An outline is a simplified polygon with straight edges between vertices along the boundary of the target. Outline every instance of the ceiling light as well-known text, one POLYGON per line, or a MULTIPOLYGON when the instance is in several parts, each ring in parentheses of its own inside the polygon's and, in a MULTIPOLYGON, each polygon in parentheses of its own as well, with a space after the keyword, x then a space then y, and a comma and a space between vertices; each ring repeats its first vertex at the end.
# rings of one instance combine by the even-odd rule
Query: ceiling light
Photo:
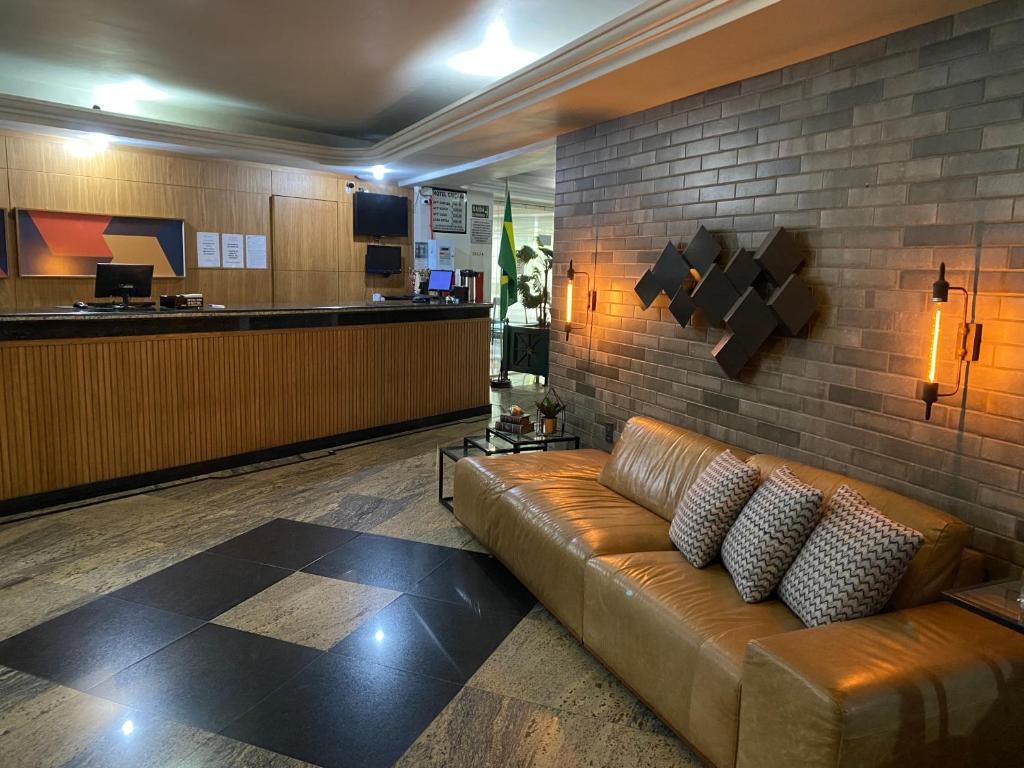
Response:
POLYGON ((379 181, 384 179, 385 175, 388 171, 386 167, 382 165, 374 165, 370 170, 372 175, 374 179, 379 181))
POLYGON ((129 720, 125 720, 120 729, 124 736, 129 736, 133 733, 135 728, 132 720, 128 719, 129 720))
POLYGON ((138 113, 138 102, 155 101, 161 101, 168 98, 168 94, 164 91, 139 78, 132 78, 123 82, 98 86, 94 90, 94 101, 101 110, 133 115, 138 113))
POLYGON ((539 58, 537 54, 515 46, 511 41, 508 29, 504 21, 499 18, 488 26, 482 43, 477 47, 451 57, 447 62, 450 67, 460 72, 478 77, 499 78, 505 76, 521 69, 539 58))
POLYGON ((67 148, 69 153, 78 157, 91 157, 107 149, 111 141, 111 137, 105 134, 99 133, 90 133, 82 136, 69 138, 67 142, 67 148))

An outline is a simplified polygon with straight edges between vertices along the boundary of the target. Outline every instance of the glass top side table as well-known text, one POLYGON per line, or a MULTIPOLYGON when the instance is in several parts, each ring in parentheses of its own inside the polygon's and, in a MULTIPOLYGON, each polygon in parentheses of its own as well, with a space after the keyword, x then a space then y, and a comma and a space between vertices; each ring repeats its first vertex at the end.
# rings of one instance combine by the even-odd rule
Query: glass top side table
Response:
POLYGON ((942 594, 945 600, 1004 625, 1020 633, 1024 633, 1024 605, 1021 601, 1022 597, 1022 583, 1020 579, 1007 579, 960 589, 948 590, 942 594))

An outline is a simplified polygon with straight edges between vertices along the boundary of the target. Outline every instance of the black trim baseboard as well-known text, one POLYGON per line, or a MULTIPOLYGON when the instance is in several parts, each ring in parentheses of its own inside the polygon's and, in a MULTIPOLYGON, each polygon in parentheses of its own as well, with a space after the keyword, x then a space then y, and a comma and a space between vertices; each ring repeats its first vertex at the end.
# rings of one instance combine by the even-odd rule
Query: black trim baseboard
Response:
POLYGON ((151 486, 255 463, 263 462, 303 453, 327 449, 480 416, 490 416, 492 406, 486 405, 453 412, 299 442, 251 452, 114 479, 0 501, 0 517, 14 515, 110 494, 151 486))

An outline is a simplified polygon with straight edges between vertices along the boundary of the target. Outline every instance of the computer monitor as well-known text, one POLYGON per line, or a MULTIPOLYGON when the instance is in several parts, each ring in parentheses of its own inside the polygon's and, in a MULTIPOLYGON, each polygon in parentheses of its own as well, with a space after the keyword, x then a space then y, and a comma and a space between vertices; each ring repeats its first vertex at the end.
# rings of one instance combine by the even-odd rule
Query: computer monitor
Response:
POLYGON ((132 297, 149 297, 152 293, 152 279, 154 267, 149 265, 106 263, 99 263, 96 270, 95 287, 95 298, 120 297, 123 304, 128 305, 132 297))
POLYGON ((428 291, 440 291, 447 292, 451 290, 454 271, 448 270, 431 270, 428 285, 428 291))

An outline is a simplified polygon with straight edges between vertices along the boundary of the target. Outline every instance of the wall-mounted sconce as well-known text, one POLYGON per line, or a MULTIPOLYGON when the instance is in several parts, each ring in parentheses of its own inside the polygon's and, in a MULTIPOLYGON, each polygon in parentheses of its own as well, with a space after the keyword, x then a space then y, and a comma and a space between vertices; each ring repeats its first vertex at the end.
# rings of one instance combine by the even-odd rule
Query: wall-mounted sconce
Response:
POLYGON ((596 304, 597 294, 596 290, 591 290, 589 273, 574 269, 573 262, 571 259, 567 274, 566 315, 566 341, 573 327, 574 282, 577 275, 583 276, 587 278, 586 286, 587 308, 583 326, 586 327, 589 323, 590 314, 596 310, 596 304))
POLYGON ((941 262, 939 270, 939 279, 933 283, 931 301, 939 304, 948 303, 950 291, 962 293, 964 301, 962 318, 958 331, 955 354, 957 359, 957 371, 956 386, 952 391, 940 392, 936 376, 938 352, 941 333, 941 307, 936 308, 932 333, 928 377, 926 381, 918 382, 918 396, 925 404, 925 419, 930 420, 932 406, 939 397, 947 397, 955 395, 959 392, 965 363, 979 360, 983 326, 979 323, 969 323, 967 319, 968 293, 965 288, 958 286, 951 286, 945 278, 945 264, 941 262))

